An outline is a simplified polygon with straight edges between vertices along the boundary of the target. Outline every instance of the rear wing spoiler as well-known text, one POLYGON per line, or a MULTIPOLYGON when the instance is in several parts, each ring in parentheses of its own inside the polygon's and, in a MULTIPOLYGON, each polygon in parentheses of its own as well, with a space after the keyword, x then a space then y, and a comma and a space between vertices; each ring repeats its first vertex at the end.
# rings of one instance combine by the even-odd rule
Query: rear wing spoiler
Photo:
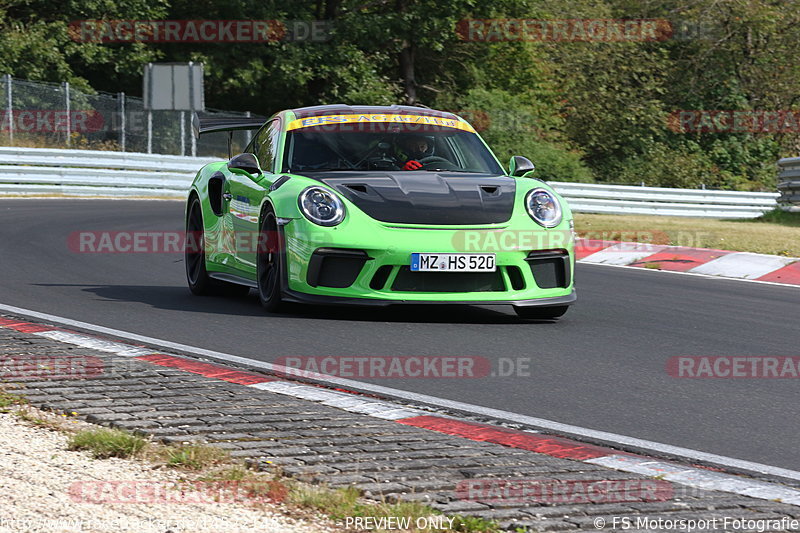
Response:
POLYGON ((255 130, 260 129, 269 119, 252 117, 200 117, 196 112, 192 117, 192 127, 196 136, 208 133, 223 132, 228 132, 228 149, 229 157, 231 157, 233 132, 243 130, 255 130))

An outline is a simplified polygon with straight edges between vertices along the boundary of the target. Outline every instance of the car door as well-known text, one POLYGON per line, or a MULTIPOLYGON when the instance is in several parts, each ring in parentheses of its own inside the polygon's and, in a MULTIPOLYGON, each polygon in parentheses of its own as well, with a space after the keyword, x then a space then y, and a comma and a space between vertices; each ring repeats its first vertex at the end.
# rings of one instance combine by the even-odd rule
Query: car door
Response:
POLYGON ((260 206, 269 186, 277 179, 274 174, 276 149, 280 131, 280 120, 274 119, 259 130, 248 149, 257 157, 262 171, 260 175, 250 175, 243 173, 232 173, 228 181, 230 198, 229 207, 234 234, 235 252, 237 268, 248 274, 256 274, 256 253, 258 242, 260 206))

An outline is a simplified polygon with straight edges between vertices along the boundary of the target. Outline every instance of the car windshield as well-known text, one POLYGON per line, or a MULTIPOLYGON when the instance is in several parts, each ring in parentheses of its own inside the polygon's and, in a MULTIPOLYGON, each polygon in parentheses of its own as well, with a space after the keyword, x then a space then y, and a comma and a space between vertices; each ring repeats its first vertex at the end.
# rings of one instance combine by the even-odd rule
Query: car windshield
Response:
MULTIPOLYGON (((328 123, 305 126, 300 119, 294 123, 300 123, 300 127, 289 127, 283 161, 283 172, 399 170, 469 172, 499 175, 504 172, 494 157, 471 127, 465 123, 453 120, 447 122, 457 127, 443 126, 439 124, 423 124, 387 122, 355 122, 356 117, 345 117, 346 123, 328 123)), ((304 121, 325 119, 329 117, 314 117, 304 121)), ((428 117, 419 117, 434 120, 444 120, 428 117)))

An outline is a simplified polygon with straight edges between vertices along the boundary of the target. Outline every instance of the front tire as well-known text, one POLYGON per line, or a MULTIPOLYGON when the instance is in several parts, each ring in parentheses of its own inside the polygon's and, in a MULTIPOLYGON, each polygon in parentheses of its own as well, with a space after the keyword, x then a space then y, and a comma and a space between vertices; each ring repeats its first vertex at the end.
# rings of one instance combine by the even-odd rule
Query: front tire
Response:
POLYGON ((202 208, 199 198, 193 197, 190 201, 186 224, 186 235, 184 255, 184 260, 186 268, 187 282, 190 290, 193 294, 203 296, 209 295, 244 296, 249 293, 249 287, 213 279, 209 276, 206 266, 204 227, 202 216, 202 208))
POLYGON ((515 311, 520 318, 531 319, 538 319, 542 320, 547 319, 555 319, 564 315, 570 306, 564 305, 561 306, 545 306, 539 307, 535 306, 531 307, 514 307, 515 311))
POLYGON ((283 248, 276 217, 272 209, 268 209, 264 216, 261 224, 257 257, 257 280, 259 301, 267 312, 277 312, 285 306, 281 297, 282 261, 283 248))

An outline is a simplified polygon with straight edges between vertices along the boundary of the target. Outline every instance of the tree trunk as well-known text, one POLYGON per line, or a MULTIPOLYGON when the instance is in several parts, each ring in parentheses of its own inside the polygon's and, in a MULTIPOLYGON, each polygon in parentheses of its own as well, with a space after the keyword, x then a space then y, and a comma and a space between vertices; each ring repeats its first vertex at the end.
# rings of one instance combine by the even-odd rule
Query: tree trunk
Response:
POLYGON ((415 54, 414 47, 406 41, 399 55, 400 74, 403 81, 406 103, 413 106, 417 101, 417 86, 415 76, 415 62, 414 64, 415 54))
MULTIPOLYGON (((405 37, 402 42, 402 48, 398 55, 399 73, 403 84, 406 103, 413 106, 417 101, 417 95, 416 91, 417 87, 415 76, 415 48, 412 41, 405 37)), ((396 12, 402 14, 407 10, 408 0, 396 0, 395 5, 396 12)))

